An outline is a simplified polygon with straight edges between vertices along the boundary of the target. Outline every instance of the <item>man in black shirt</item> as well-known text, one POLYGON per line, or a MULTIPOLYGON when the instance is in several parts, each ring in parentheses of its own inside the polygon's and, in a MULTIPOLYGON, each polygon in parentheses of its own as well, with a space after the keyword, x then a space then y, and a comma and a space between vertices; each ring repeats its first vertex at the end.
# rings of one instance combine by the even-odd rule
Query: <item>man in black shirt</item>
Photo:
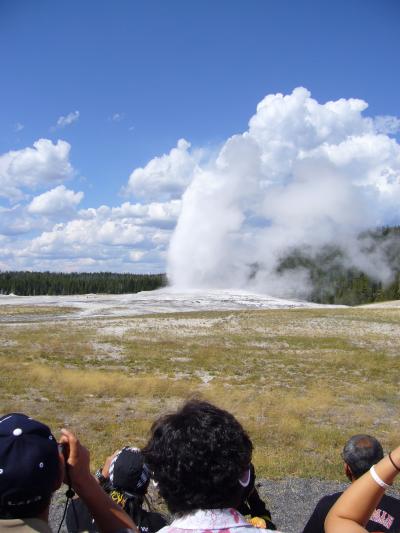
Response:
MULTIPOLYGON (((384 457, 383 450, 381 445, 377 439, 368 435, 356 435, 351 437, 344 447, 342 455, 346 475, 351 483, 360 477, 384 457)), ((367 524, 366 529, 370 532, 392 532, 399 531, 400 527, 400 501, 392 496, 384 495, 367 524)), ((324 523, 327 515, 331 508, 343 492, 339 492, 334 494, 323 497, 317 504, 302 533, 324 533, 324 523)))

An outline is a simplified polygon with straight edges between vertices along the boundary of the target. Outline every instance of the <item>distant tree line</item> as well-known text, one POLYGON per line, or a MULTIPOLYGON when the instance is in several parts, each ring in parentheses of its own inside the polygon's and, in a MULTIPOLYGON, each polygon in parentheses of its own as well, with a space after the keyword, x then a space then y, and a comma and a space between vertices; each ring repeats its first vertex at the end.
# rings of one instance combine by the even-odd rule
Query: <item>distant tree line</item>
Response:
POLYGON ((312 255, 306 250, 296 249, 282 259, 278 268, 278 272, 305 270, 308 274, 312 289, 307 298, 313 302, 331 304, 360 305, 366 303, 400 299, 400 226, 380 228, 376 230, 365 232, 358 237, 365 256, 372 255, 379 258, 392 273, 390 280, 384 284, 375 277, 355 268, 346 267, 347 260, 346 255, 339 247, 327 246, 312 255))
POLYGON ((0 271, 0 294, 33 295, 66 295, 96 293, 118 294, 125 293, 134 293, 161 288, 167 284, 166 274, 138 274, 102 272, 96 273, 66 273, 48 272, 12 271, 0 271))
MULTIPOLYGON (((400 226, 375 229, 359 235, 358 247, 364 255, 376 258, 389 269, 392 274, 387 283, 382 283, 378 278, 359 269, 348 267, 349 261, 345 251, 336 246, 326 246, 316 251, 304 248, 296 248, 282 258, 277 269, 278 273, 292 272, 296 277, 296 272, 306 271, 310 282, 311 292, 306 295, 307 299, 319 303, 355 305, 380 301, 400 299, 400 226)), ((133 293, 161 288, 167 284, 166 274, 119 274, 107 272, 93 273, 16 272, 0 272, 0 294, 33 295, 64 295, 98 293, 120 294, 125 293, 133 293)), ((254 266, 253 277, 260 268, 259 264, 254 266)))

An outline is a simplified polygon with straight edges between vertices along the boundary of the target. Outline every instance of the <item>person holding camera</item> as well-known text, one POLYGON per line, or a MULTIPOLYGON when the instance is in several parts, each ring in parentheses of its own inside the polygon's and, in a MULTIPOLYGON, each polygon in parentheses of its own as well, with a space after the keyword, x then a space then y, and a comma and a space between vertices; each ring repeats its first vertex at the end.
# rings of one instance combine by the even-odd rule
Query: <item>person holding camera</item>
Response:
POLYGON ((103 533, 139 533, 132 519, 101 488, 90 472, 89 467, 90 456, 88 451, 72 432, 62 428, 59 444, 52 434, 48 426, 21 413, 11 413, 0 418, 0 532, 17 533, 30 533, 34 531, 42 533, 51 533, 49 522, 49 509, 52 495, 65 481, 69 486, 67 493, 69 499, 72 495, 74 490, 89 509, 103 533))

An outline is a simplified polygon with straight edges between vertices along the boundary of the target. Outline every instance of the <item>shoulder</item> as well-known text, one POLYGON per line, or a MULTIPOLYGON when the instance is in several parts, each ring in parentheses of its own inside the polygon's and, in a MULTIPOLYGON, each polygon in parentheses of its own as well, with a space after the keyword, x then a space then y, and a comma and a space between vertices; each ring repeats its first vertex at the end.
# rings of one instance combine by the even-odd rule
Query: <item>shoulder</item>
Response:
POLYGON ((338 499, 342 494, 342 492, 338 492, 333 494, 324 496, 317 502, 316 507, 317 508, 324 508, 332 506, 338 499))
POLYGON ((400 501, 398 498, 388 495, 384 494, 381 500, 377 506, 377 508, 381 509, 385 511, 395 512, 397 517, 399 514, 400 505, 400 501))
POLYGON ((390 503, 395 505, 398 506, 400 505, 400 499, 396 497, 386 494, 384 494, 381 500, 381 503, 390 503))
POLYGON ((342 493, 340 492, 334 494, 328 495, 321 498, 317 503, 303 530, 303 533, 309 533, 324 532, 324 521, 327 515, 331 508, 342 493))
POLYGON ((327 495, 323 497, 322 497, 320 501, 324 501, 335 502, 343 493, 343 491, 342 491, 327 495))

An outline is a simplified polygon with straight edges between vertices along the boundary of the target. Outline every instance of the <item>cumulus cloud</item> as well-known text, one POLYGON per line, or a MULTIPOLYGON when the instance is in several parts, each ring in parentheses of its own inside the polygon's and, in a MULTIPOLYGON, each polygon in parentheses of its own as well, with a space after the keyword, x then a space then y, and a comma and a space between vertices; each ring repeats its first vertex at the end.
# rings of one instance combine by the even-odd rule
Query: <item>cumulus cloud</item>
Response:
POLYGON ((36 220, 27 214, 25 208, 18 204, 8 208, 0 206, 0 238, 7 236, 16 236, 28 233, 34 230, 41 228, 41 222, 36 220))
POLYGON ((152 159, 145 167, 135 169, 130 175, 127 186, 123 190, 124 194, 129 195, 133 195, 137 198, 165 201, 175 198, 179 198, 186 187, 190 182, 199 160, 201 156, 200 152, 191 153, 189 150, 191 145, 184 139, 180 139, 175 147, 167 154, 152 159))
POLYGON ((148 204, 132 204, 128 202, 123 203, 120 207, 111 208, 111 213, 114 218, 121 218, 130 217, 139 225, 144 225, 169 228, 174 227, 180 212, 180 208, 181 204, 180 200, 172 200, 162 203, 158 202, 152 202, 148 204))
POLYGON ((0 232, 6 239, 2 244, 2 256, 10 268, 32 268, 69 271, 74 270, 96 270, 129 271, 133 269, 138 272, 165 271, 165 256, 170 237, 180 211, 180 203, 177 199, 163 204, 156 202, 144 205, 126 202, 116 207, 103 206, 75 211, 67 221, 51 223, 54 208, 57 204, 59 209, 75 208, 79 199, 78 194, 59 187, 35 198, 28 207, 0 208, 0 232), (24 237, 23 234, 37 229, 36 235, 24 237), (18 241, 11 237, 19 233, 22 238, 18 241))
POLYGON ((181 213, 170 245, 168 257, 168 273, 175 284, 188 287, 251 287, 272 293, 287 294, 306 281, 297 277, 282 283, 275 270, 283 256, 294 249, 316 250, 325 245, 337 244, 347 250, 349 265, 361 267, 380 278, 390 275, 381 260, 369 261, 356 239, 360 231, 390 222, 400 222, 400 144, 382 132, 382 124, 362 115, 368 103, 357 99, 342 99, 320 104, 303 88, 298 88, 288 95, 276 94, 267 96, 259 103, 246 131, 228 139, 215 159, 205 167, 198 166, 193 169, 193 177, 182 198, 181 213))
POLYGON ((134 262, 138 262, 142 260, 145 255, 145 253, 144 251, 136 250, 129 253, 129 255, 130 259, 134 262))
POLYGON ((173 200, 163 203, 157 202, 153 202, 149 204, 145 204, 124 202, 121 206, 115 207, 111 207, 103 205, 96 209, 92 208, 79 211, 79 216, 84 219, 88 219, 100 217, 105 218, 110 218, 114 220, 124 219, 129 220, 133 223, 140 226, 164 227, 169 228, 174 226, 179 215, 181 202, 178 200, 173 200))
POLYGON ((80 114, 81 113, 78 110, 71 112, 65 116, 60 116, 57 121, 56 126, 56 128, 64 128, 70 125, 79 120, 80 114))
POLYGON ((376 130, 384 134, 397 134, 400 130, 400 118, 393 116, 378 116, 374 118, 374 123, 376 130))
POLYGON ((73 168, 69 161, 70 145, 63 140, 59 140, 54 144, 49 139, 39 139, 30 147, 15 151, 10 151, 0 156, 0 197, 8 198, 12 201, 16 201, 22 198, 26 189, 30 190, 34 190, 40 187, 60 183, 72 177, 74 173, 73 168))
POLYGON ((57 224, 52 231, 44 232, 31 242, 31 250, 45 254, 56 252, 60 253, 65 247, 69 247, 68 256, 75 250, 85 254, 90 253, 90 248, 86 248, 94 245, 127 246, 133 246, 143 241, 144 239, 143 235, 137 227, 124 220, 119 221, 107 219, 101 221, 97 218, 87 220, 77 219, 64 223, 57 224))
MULTIPOLYGON (((60 221, 73 218, 77 215, 76 208, 83 196, 83 192, 76 193, 67 189, 63 186, 59 186, 47 192, 37 196, 28 204, 21 203, 12 205, 11 207, 0 206, 0 236, 13 236, 17 238, 30 237, 32 238, 39 233, 45 231, 51 231, 54 225, 55 220, 60 221)), ((21 242, 17 240, 15 244, 20 246, 21 242)))
POLYGON ((124 119, 124 115, 125 114, 116 112, 111 117, 111 121, 116 122, 120 122, 124 119))
POLYGON ((75 192, 67 188, 63 185, 60 185, 48 191, 35 197, 30 203, 28 207, 28 212, 32 214, 49 215, 64 215, 73 212, 84 197, 84 192, 75 192))

